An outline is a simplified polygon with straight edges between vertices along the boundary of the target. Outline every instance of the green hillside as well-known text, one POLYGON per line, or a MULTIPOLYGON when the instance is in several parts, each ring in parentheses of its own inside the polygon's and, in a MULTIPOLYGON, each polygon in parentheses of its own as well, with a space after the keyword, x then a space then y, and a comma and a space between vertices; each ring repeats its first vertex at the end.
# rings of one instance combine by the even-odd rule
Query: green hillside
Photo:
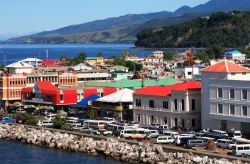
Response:
POLYGON ((250 12, 240 12, 220 13, 222 12, 213 14, 209 17, 205 17, 196 19, 185 23, 173 26, 157 28, 153 29, 149 29, 141 31, 137 36, 136 46, 141 47, 155 47, 159 48, 186 47, 206 47, 217 44, 226 47, 239 47, 247 45, 250 43, 250 12))

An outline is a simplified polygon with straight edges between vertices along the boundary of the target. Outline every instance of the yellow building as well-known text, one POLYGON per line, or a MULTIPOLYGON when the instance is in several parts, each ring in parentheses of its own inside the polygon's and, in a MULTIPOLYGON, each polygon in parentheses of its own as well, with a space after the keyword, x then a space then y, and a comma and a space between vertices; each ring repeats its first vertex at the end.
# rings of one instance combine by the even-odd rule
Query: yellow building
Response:
POLYGON ((102 57, 86 57, 85 62, 91 66, 97 66, 104 65, 104 58, 102 57))

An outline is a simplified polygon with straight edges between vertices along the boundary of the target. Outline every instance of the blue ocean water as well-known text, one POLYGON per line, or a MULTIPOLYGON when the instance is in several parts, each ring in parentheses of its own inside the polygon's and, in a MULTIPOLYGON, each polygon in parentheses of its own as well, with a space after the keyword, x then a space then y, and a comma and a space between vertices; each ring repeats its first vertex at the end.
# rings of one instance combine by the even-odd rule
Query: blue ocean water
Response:
POLYGON ((92 156, 87 154, 70 152, 59 150, 39 147, 31 145, 23 144, 16 142, 1 140, 0 141, 0 163, 3 164, 121 164, 124 162, 117 161, 110 159, 106 159, 102 156, 92 156))
POLYGON ((137 54, 137 55, 142 57, 150 54, 150 53, 155 50, 137 49, 133 49, 134 45, 132 44, 61 44, 51 45, 41 44, 37 45, 19 44, 0 44, 0 64, 4 64, 2 63, 8 64, 21 60, 28 57, 34 57, 42 59, 46 59, 46 52, 48 49, 48 58, 51 59, 59 59, 60 56, 63 55, 70 57, 74 57, 78 55, 81 51, 86 52, 88 56, 96 56, 99 52, 103 53, 104 57, 107 58, 112 56, 116 56, 120 57, 123 50, 127 50, 128 52, 137 54))

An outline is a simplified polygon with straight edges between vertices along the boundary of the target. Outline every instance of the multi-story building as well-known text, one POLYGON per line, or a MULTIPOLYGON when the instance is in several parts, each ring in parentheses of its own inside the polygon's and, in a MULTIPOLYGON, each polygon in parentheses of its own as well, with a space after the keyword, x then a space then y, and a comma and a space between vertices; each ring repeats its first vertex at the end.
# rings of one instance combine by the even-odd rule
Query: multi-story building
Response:
POLYGON ((24 73, 17 73, 19 74, 11 73, 2 73, 0 79, 0 99, 1 101, 0 106, 2 107, 6 107, 8 103, 10 103, 21 100, 21 89, 27 87, 33 87, 37 81, 46 81, 50 82, 55 85, 60 86, 77 86, 77 76, 75 73, 71 73, 51 72, 42 72, 40 73, 28 73, 30 74, 24 73))
POLYGON ((199 129, 201 120, 200 115, 201 115, 200 111, 201 107, 201 87, 200 83, 193 81, 188 81, 190 82, 180 83, 176 84, 167 86, 156 86, 146 87, 142 89, 135 91, 133 99, 134 107, 134 121, 138 122, 144 125, 149 125, 153 123, 167 124, 169 128, 174 128, 172 127, 180 126, 187 129, 199 129))
POLYGON ((250 70, 246 68, 231 62, 225 60, 201 70, 202 74, 201 76, 203 89, 202 96, 202 128, 216 129, 229 130, 233 129, 238 130, 245 130, 250 129, 250 85, 250 70))
POLYGON ((20 100, 21 96, 21 89, 25 87, 26 87, 27 83, 26 75, 24 74, 3 73, 2 73, 0 77, 0 100, 1 98, 0 105, 1 107, 5 107, 9 102, 13 102, 14 101, 20 100))
POLYGON ((59 87, 47 81, 39 81, 35 83, 34 87, 24 88, 22 88, 21 93, 22 102, 29 105, 31 104, 36 106, 43 105, 48 105, 52 106, 56 109, 62 109, 66 106, 73 105, 85 98, 87 98, 92 95, 97 95, 101 97, 104 96, 111 94, 117 91, 117 89, 115 88, 91 88, 73 87, 59 87))

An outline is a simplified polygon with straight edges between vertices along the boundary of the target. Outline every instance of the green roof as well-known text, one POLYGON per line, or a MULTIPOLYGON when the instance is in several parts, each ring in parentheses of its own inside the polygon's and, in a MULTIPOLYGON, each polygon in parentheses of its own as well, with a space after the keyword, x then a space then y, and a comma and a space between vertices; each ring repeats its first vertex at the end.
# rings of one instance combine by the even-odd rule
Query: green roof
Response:
POLYGON ((103 57, 86 57, 85 60, 95 60, 103 57))
POLYGON ((121 73, 125 74, 123 73, 128 73, 128 72, 121 70, 116 70, 110 73, 115 74, 123 74, 121 73))
MULTIPOLYGON (((143 86, 142 85, 142 80, 134 80, 122 79, 118 81, 110 84, 110 87, 121 88, 139 89, 143 86)), ((144 80, 144 84, 143 85, 146 86, 163 86, 175 84, 177 82, 174 78, 169 76, 170 77, 164 78, 166 79, 154 80, 144 80)))

